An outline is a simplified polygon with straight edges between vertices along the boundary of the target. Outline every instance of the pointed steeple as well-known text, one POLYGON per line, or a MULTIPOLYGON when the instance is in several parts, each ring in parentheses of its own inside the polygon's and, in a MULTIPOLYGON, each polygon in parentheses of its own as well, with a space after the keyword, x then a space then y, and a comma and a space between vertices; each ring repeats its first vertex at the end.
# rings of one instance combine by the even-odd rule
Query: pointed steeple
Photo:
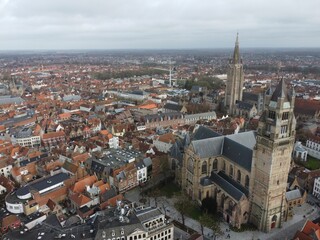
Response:
POLYGON ((282 78, 276 88, 271 98, 271 101, 273 101, 277 102, 279 97, 284 99, 284 101, 288 101, 288 95, 286 86, 284 81, 283 78, 282 78))
POLYGON ((235 45, 233 57, 233 63, 236 64, 241 63, 240 55, 239 46, 238 34, 239 36, 238 32, 237 35, 235 45))

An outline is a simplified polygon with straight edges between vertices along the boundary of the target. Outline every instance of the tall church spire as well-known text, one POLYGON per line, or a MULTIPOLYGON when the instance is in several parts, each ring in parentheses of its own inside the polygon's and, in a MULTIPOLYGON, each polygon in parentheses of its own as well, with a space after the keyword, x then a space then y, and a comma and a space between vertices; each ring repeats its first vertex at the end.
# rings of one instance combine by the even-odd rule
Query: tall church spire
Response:
POLYGON ((239 41, 238 37, 239 35, 237 32, 237 35, 235 45, 233 57, 233 64, 237 64, 241 63, 240 53, 239 48, 239 41))
POLYGON ((226 110, 228 114, 235 114, 237 101, 242 101, 242 93, 244 81, 243 65, 240 56, 239 45, 238 34, 237 34, 234 51, 233 58, 229 60, 229 63, 227 71, 227 80, 225 94, 225 100, 224 105, 226 110))

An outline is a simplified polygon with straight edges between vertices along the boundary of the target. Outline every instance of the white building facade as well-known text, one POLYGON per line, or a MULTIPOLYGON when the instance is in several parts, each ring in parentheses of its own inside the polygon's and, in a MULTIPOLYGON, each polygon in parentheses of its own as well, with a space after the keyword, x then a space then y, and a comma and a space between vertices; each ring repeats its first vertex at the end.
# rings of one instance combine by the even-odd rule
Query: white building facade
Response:
POLYGON ((315 179, 313 188, 313 192, 312 194, 319 199, 320 197, 320 177, 319 177, 315 179))
POLYGON ((306 144, 306 148, 308 152, 309 155, 315 158, 320 160, 320 142, 314 139, 311 139, 307 140, 306 144))
POLYGON ((295 144, 293 154, 294 159, 301 161, 307 161, 307 158, 308 152, 304 147, 301 142, 297 141, 295 144))

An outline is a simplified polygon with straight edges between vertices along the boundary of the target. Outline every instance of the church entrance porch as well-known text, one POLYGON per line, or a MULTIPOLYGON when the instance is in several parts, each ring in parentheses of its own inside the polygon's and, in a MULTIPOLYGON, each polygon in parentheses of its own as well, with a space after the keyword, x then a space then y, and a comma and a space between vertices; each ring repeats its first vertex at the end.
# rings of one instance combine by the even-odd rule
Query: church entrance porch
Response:
POLYGON ((271 229, 275 228, 276 227, 277 217, 275 214, 272 218, 271 223, 271 229))

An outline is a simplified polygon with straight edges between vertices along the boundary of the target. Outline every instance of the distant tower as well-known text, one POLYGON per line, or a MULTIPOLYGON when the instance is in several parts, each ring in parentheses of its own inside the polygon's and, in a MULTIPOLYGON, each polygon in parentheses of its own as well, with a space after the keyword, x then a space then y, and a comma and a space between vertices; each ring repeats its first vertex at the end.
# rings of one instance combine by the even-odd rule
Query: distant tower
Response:
POLYGON ((256 225, 260 231, 268 232, 273 228, 277 228, 281 227, 287 211, 285 193, 286 195, 287 180, 291 162, 291 155, 294 143, 295 135, 296 122, 293 110, 294 108, 295 97, 293 91, 289 94, 282 78, 272 95, 266 109, 260 118, 258 128, 256 145, 253 158, 253 171, 254 175, 252 188, 250 221, 256 225))
POLYGON ((235 46, 234 51, 233 58, 229 60, 228 68, 227 73, 227 80, 225 94, 225 100, 224 105, 228 113, 229 114, 233 114, 235 113, 235 109, 236 101, 238 100, 242 100, 242 94, 244 81, 244 77, 242 60, 240 56, 239 47, 238 34, 237 34, 235 46))

